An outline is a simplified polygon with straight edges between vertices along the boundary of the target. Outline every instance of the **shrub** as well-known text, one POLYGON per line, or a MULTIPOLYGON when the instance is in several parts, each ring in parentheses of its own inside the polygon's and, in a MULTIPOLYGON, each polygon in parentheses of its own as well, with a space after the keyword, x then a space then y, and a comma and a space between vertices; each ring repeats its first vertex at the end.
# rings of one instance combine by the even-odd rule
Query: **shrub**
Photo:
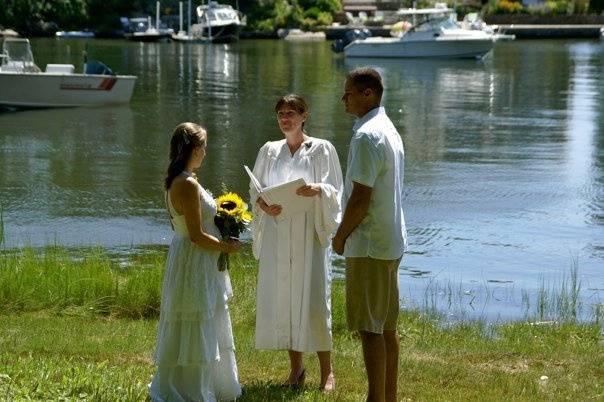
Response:
POLYGON ((593 13, 601 14, 604 10, 604 0, 589 0, 589 11, 593 13))
POLYGON ((311 7, 304 12, 303 15, 304 18, 308 18, 316 20, 321 12, 321 11, 319 8, 315 7, 311 7))
POLYGON ((556 1, 549 1, 529 6, 527 11, 531 14, 542 15, 562 15, 571 13, 573 5, 565 0, 560 0, 556 1))
POLYGON ((494 14, 518 14, 523 12, 524 8, 522 4, 518 2, 514 1, 504 0, 499 0, 492 9, 491 12, 494 14))
POLYGON ((340 0, 299 0, 299 5, 305 9, 317 8, 320 11, 329 13, 333 14, 341 9, 341 4, 340 0))
POLYGON ((332 24, 333 20, 333 15, 329 12, 322 12, 318 15, 317 20, 317 24, 320 26, 328 26, 332 24))

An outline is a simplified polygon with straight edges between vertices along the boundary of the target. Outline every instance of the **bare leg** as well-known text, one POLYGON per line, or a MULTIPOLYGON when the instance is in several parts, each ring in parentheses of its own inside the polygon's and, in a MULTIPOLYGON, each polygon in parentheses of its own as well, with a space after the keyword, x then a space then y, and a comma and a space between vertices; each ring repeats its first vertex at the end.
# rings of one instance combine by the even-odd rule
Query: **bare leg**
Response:
POLYGON ((397 402, 398 365, 399 361, 399 338, 396 330, 384 330, 383 333, 385 343, 386 361, 385 386, 385 402, 397 402))
POLYGON ((334 377, 332 371, 331 361, 330 357, 331 355, 330 351, 319 351, 317 353, 320 365, 321 377, 320 385, 320 389, 327 391, 332 391, 335 387, 335 382, 334 377))
POLYGON ((290 361, 290 374, 285 384, 296 385, 300 376, 304 369, 303 365, 302 356, 302 352, 295 351, 291 350, 288 350, 290 361))
POLYGON ((368 391, 367 402, 385 402, 385 392, 386 355, 384 335, 364 331, 360 331, 361 340, 362 342, 364 359, 368 381, 368 391))

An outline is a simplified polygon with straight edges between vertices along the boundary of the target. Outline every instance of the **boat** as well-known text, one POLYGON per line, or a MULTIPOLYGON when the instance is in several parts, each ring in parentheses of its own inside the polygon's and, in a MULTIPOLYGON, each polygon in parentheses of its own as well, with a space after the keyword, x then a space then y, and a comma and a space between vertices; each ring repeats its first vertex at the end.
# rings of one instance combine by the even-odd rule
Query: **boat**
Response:
POLYGON ((173 33, 173 29, 159 28, 153 27, 151 24, 151 17, 145 18, 129 18, 129 31, 124 34, 125 38, 132 41, 147 42, 155 42, 170 39, 173 33))
POLYGON ((326 34, 323 32, 313 32, 303 31, 299 29, 279 29, 276 35, 286 41, 297 42, 305 42, 326 41, 326 34))
POLYGON ((401 9, 396 12, 401 19, 410 18, 412 22, 409 29, 397 33, 393 32, 396 37, 368 37, 366 33, 347 35, 349 43, 341 42, 336 42, 333 47, 334 51, 342 51, 346 57, 416 58, 481 58, 493 48, 495 40, 492 34, 479 30, 465 29, 459 26, 455 18, 454 10, 446 7, 446 5, 437 3, 434 8, 424 9, 401 9))
POLYGON ((18 108, 37 108, 91 106, 128 103, 131 98, 135 82, 138 77, 127 75, 116 75, 106 66, 99 61, 85 61, 84 73, 74 73, 75 65, 67 64, 48 64, 43 72, 35 63, 29 40, 22 38, 4 38, 0 60, 0 106, 18 108))
POLYGON ((188 43, 203 43, 210 42, 209 38, 203 38, 200 34, 197 36, 192 35, 191 26, 191 0, 188 1, 187 26, 187 30, 183 30, 183 2, 179 2, 179 31, 171 36, 172 40, 177 42, 188 43))
POLYGON ((127 31, 124 35, 126 39, 133 41, 146 42, 153 42, 169 40, 174 32, 172 28, 160 28, 160 4, 158 0, 156 3, 156 15, 155 26, 152 25, 150 16, 138 18, 125 18, 123 22, 127 31))
POLYGON ((515 35, 502 33, 499 32, 499 25, 489 25, 484 22, 477 13, 467 13, 459 24, 463 29, 476 30, 480 30, 492 35, 496 41, 504 41, 515 40, 515 35))
POLYGON ((208 3, 197 7, 196 11, 199 22, 191 27, 191 35, 196 38, 202 39, 206 39, 213 43, 226 43, 238 41, 241 29, 244 25, 243 18, 240 12, 229 5, 220 4, 214 1, 208 3))
POLYGON ((58 31, 54 34, 57 38, 68 39, 83 39, 94 38, 95 36, 94 32, 86 31, 58 31))

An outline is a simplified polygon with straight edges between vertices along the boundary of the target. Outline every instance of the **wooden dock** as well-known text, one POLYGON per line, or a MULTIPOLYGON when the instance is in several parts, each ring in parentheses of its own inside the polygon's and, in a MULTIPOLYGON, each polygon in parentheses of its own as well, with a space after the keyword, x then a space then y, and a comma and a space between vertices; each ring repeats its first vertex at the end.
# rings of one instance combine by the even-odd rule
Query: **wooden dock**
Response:
POLYGON ((600 38, 604 29, 604 25, 529 25, 512 24, 508 25, 498 25, 498 33, 515 35, 516 39, 550 39, 573 38, 600 38))

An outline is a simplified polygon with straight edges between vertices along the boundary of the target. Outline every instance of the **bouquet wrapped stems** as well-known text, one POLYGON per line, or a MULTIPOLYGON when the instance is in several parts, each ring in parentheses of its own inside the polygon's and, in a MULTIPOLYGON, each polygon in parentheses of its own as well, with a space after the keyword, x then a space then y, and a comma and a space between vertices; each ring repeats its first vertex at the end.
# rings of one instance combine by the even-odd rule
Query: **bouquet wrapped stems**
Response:
MULTIPOLYGON (((221 252, 219 256, 218 263, 218 270, 220 271, 224 271, 229 269, 230 267, 230 260, 229 253, 221 252)), ((228 236, 223 236, 223 241, 227 241, 232 238, 228 236)))

